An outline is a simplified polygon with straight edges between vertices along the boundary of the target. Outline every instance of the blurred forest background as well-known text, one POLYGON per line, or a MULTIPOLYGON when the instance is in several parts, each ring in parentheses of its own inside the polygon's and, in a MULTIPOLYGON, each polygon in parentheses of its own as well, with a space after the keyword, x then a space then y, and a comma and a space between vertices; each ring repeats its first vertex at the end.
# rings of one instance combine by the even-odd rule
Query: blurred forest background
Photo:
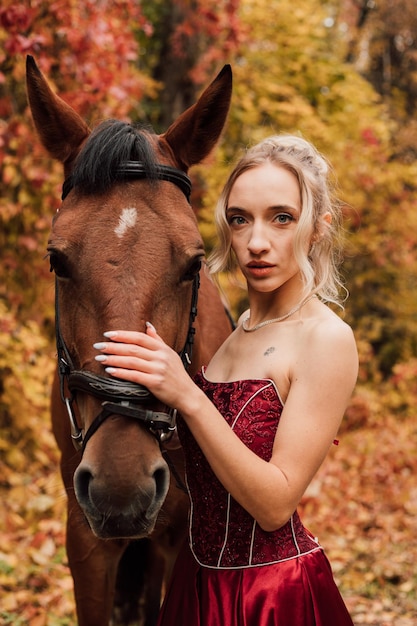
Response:
MULTIPOLYGON (((276 131, 299 133, 314 143, 332 162, 344 210, 346 239, 343 272, 350 295, 343 315, 355 330, 361 361, 359 381, 340 432, 340 445, 332 451, 302 502, 304 520, 325 546, 341 590, 357 625, 408 626, 417 624, 416 518, 417 512, 417 447, 415 409, 417 394, 417 16, 415 0, 131 0, 2 0, 0 11, 0 583, 0 625, 61 626, 75 623, 71 583, 65 555, 65 497, 58 472, 58 455, 49 425, 49 390, 55 363, 53 281, 44 257, 50 222, 59 204, 62 169, 46 155, 35 134, 27 104, 24 79, 26 54, 32 54, 56 91, 93 125, 107 116, 152 124, 159 133, 189 105, 226 62, 234 69, 234 91, 229 123, 220 146, 206 164, 192 169, 193 199, 208 250, 213 242, 212 208, 232 163, 245 147, 276 131)), ((236 316, 245 305, 244 294, 224 283, 236 316)))

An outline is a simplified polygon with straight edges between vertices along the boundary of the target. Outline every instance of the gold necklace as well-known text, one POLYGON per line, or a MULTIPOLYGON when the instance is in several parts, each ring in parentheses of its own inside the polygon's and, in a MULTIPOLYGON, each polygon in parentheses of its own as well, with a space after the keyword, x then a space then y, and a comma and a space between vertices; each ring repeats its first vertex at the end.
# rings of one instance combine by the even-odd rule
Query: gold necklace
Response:
POLYGON ((251 319, 249 314, 242 322, 242 327, 245 332, 254 332, 262 327, 273 323, 280 322, 288 318, 303 307, 303 306, 313 298, 316 297, 316 294, 313 294, 296 305, 296 306, 283 316, 263 321, 251 328, 247 328, 247 322, 251 319))

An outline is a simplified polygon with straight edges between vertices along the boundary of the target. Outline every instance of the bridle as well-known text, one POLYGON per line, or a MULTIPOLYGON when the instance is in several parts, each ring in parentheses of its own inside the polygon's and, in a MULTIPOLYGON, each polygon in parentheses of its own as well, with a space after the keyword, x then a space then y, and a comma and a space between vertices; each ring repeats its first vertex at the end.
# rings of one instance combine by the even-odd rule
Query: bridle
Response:
MULTIPOLYGON (((145 387, 131 382, 108 378, 87 370, 77 370, 74 366, 61 332, 58 290, 58 280, 56 280, 55 313, 57 355, 61 399, 66 406, 69 418, 71 430, 71 437, 75 448, 83 453, 88 441, 106 419, 114 413, 138 420, 162 443, 168 441, 176 430, 176 409, 165 412, 160 412, 140 406, 156 399, 145 387), (85 433, 78 425, 72 405, 76 398, 76 391, 85 392, 102 400, 102 410, 94 419, 85 433), (71 394, 66 395, 66 386, 71 394)), ((193 323, 197 314, 197 304, 199 284, 199 273, 193 282, 191 307, 189 317, 189 325, 185 344, 180 354, 184 367, 188 368, 191 363, 192 352, 195 330, 193 323)))
MULTIPOLYGON (((190 204, 191 184, 191 180, 183 171, 173 167, 161 164, 153 164, 152 171, 143 163, 139 161, 124 161, 114 169, 115 179, 124 181, 128 180, 149 179, 163 180, 175 184, 183 193, 190 204)), ((74 186, 73 178, 70 174, 63 184, 62 191, 62 201, 67 196, 74 186)))
MULTIPOLYGON (((165 412, 161 412, 143 407, 156 399, 145 387, 134 383, 106 377, 87 370, 76 370, 61 332, 58 279, 55 283, 55 321, 58 368, 61 398, 67 408, 71 430, 71 436, 75 449, 83 453, 87 443, 92 436, 110 415, 116 414, 140 421, 157 439, 161 445, 168 440, 176 430, 176 409, 165 412), (84 392, 102 400, 102 410, 94 419, 85 433, 78 425, 73 406, 77 392, 84 392), (66 393, 67 388, 70 393, 69 397, 66 393)), ((188 368, 191 362, 195 331, 193 324, 197 315, 197 303, 200 278, 198 273, 193 281, 188 331, 185 344, 180 354, 184 367, 188 368)), ((170 182, 179 187, 189 201, 191 186, 191 181, 185 173, 174 167, 156 164, 157 178, 170 182)), ((127 161, 117 168, 116 172, 122 180, 148 178, 147 170, 141 162, 127 161)), ((74 186, 70 176, 64 181, 62 199, 66 197, 74 186)), ((169 463, 171 469, 173 464, 169 463)))

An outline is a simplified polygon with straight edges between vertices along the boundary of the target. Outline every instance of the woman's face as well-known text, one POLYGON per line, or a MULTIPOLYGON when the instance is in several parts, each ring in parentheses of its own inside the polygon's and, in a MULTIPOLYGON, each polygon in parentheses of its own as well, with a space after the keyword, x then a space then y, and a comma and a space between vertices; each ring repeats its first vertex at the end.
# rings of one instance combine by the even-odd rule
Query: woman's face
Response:
MULTIPOLYGON (((271 292, 285 285, 289 287, 294 284, 297 289, 301 289, 300 271, 294 255, 294 238, 301 212, 301 198, 298 180, 291 172, 270 162, 266 162, 243 173, 236 180, 230 192, 226 215, 231 231, 231 245, 243 274, 247 282, 249 291, 271 292)), ((306 252, 310 243, 306 242, 306 252)))

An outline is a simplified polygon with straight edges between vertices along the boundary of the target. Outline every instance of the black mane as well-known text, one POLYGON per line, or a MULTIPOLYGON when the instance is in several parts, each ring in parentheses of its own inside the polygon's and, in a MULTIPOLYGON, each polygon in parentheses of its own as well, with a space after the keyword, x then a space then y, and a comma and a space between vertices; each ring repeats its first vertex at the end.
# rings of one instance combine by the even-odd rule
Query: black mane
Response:
POLYGON ((148 138, 150 134, 149 130, 136 129, 130 124, 112 119, 100 123, 91 134, 76 160, 71 177, 71 186, 86 194, 98 194, 106 192, 118 180, 123 179, 123 175, 116 170, 121 164, 127 161, 140 161, 146 170, 146 178, 152 180, 158 180, 154 150, 148 138))

